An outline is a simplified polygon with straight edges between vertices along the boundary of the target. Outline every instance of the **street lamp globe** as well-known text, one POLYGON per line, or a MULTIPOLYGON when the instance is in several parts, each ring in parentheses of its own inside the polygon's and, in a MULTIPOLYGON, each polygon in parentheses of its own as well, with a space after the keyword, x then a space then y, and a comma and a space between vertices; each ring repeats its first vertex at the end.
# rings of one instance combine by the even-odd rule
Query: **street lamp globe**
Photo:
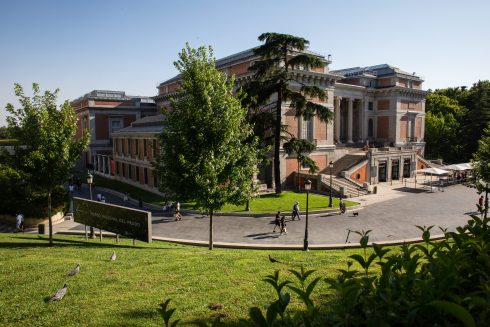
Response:
POLYGON ((333 165, 334 165, 333 161, 330 161, 329 164, 330 171, 331 170, 333 169, 333 165))
POLYGON ((306 181, 305 179, 305 184, 304 186, 306 191, 310 191, 311 189, 312 182, 308 179, 306 181))
POLYGON ((87 176, 87 184, 91 185, 93 182, 93 175, 89 173, 87 176))

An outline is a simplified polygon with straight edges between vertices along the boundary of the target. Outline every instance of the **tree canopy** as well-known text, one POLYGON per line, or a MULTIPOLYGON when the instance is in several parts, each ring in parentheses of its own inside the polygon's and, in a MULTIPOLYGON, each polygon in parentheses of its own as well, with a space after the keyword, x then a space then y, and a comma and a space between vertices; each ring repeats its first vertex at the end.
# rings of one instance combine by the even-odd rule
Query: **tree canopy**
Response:
POLYGON ((246 121, 247 111, 241 105, 241 93, 234 94, 234 79, 216 69, 212 49, 203 47, 195 49, 187 45, 179 55, 179 60, 174 63, 181 74, 181 86, 176 97, 171 102, 171 107, 164 110, 165 117, 165 127, 160 137, 162 152, 154 165, 160 180, 159 189, 169 197, 175 200, 194 200, 197 208, 201 209, 210 214, 210 249, 212 249, 212 223, 213 213, 220 209, 225 203, 244 204, 253 194, 252 182, 258 161, 257 143, 254 137, 252 128, 246 121))
MULTIPOLYGON (((5 156, 8 165, 22 176, 24 180, 32 189, 45 192, 48 197, 49 237, 52 245, 51 196, 53 191, 64 184, 69 178, 70 173, 80 155, 87 147, 89 140, 88 133, 76 141, 75 137, 77 126, 77 118, 74 110, 66 100, 58 109, 56 102, 59 90, 53 92, 47 91, 41 94, 39 85, 33 83, 33 97, 26 96, 21 85, 15 83, 15 93, 19 100, 21 106, 17 109, 11 104, 7 105, 6 109, 9 114, 7 119, 9 135, 19 141, 12 156, 5 156)), ((13 171, 11 175, 16 175, 13 171)))
POLYGON ((426 158, 441 158, 445 161, 451 163, 469 161, 476 150, 478 146, 477 141, 482 137, 484 129, 490 121, 490 81, 479 81, 470 88, 462 87, 440 89, 433 91, 429 91, 426 101, 426 120, 425 124, 426 158))
POLYGON ((282 123, 282 111, 284 103, 288 103, 289 107, 296 110, 295 116, 307 119, 317 116, 324 122, 330 121, 334 114, 324 106, 315 101, 325 101, 327 95, 322 88, 305 84, 296 80, 293 73, 295 69, 307 70, 325 65, 324 61, 318 56, 304 52, 309 43, 306 39, 287 34, 271 33, 264 33, 257 38, 264 43, 253 51, 260 59, 254 62, 250 69, 254 74, 254 79, 244 88, 255 105, 264 108, 272 108, 273 114, 264 110, 256 110, 256 115, 267 115, 267 119, 261 119, 269 123, 263 126, 272 132, 273 137, 274 155, 273 165, 274 169, 274 181, 276 193, 282 193, 280 167, 280 159, 281 141, 285 132, 285 127, 282 123))

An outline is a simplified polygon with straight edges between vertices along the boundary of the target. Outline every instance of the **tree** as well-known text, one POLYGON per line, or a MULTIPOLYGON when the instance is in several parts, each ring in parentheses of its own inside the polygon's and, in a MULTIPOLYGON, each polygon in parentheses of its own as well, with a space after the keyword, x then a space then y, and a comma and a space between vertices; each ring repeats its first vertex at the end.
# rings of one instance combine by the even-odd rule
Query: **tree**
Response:
POLYGON ((466 109, 459 105, 458 101, 436 91, 437 92, 431 92, 427 95, 426 102, 425 136, 426 144, 426 157, 431 158, 443 158, 445 161, 456 162, 461 159, 462 141, 461 126, 464 116, 467 113, 466 109))
POLYGON ((87 148, 89 140, 88 132, 78 140, 74 139, 77 127, 77 118, 74 110, 66 100, 58 110, 56 102, 59 89, 53 92, 46 91, 41 95, 38 84, 34 83, 32 87, 34 94, 32 98, 25 95, 21 85, 15 84, 15 93, 19 100, 21 107, 16 110, 12 104, 7 105, 6 110, 10 114, 7 118, 8 127, 10 136, 19 141, 12 159, 12 166, 23 173, 28 184, 34 189, 41 190, 47 193, 49 228, 49 244, 53 245, 52 232, 51 203, 53 190, 68 181, 69 175, 81 153, 87 148))
POLYGON ((485 193, 485 199, 484 208, 479 208, 484 212, 485 218, 487 218, 489 206, 488 194, 490 191, 490 122, 487 126, 482 137, 478 142, 478 147, 477 151, 473 155, 473 163, 475 175, 475 185, 477 189, 479 194, 485 193))
POLYGON ((298 192, 300 189, 300 180, 299 176, 300 166, 308 167, 311 174, 316 173, 319 169, 314 160, 313 160, 307 156, 310 153, 315 150, 315 145, 307 140, 303 139, 299 139, 292 137, 288 142, 284 143, 283 147, 288 155, 292 155, 296 156, 297 160, 297 164, 298 186, 298 192))
POLYGON ((252 128, 246 121, 247 112, 241 105, 240 94, 234 94, 234 77, 229 78, 223 73, 217 70, 211 47, 207 50, 203 47, 195 49, 187 45, 179 55, 179 60, 174 64, 181 74, 180 88, 177 95, 171 102, 171 107, 164 110, 166 116, 164 129, 160 137, 162 150, 154 165, 160 180, 159 189, 168 197, 195 201, 195 206, 210 214, 209 237, 209 249, 213 249, 213 214, 227 203, 242 204, 251 197, 253 190, 251 180, 257 166, 257 141, 251 141, 252 128))
POLYGON ((285 34, 271 33, 264 33, 257 38, 265 43, 254 50, 255 55, 261 57, 250 68, 254 73, 254 80, 243 88, 250 97, 256 99, 257 104, 273 109, 275 115, 271 130, 274 137, 274 159, 273 163, 275 188, 277 194, 282 192, 280 172, 280 156, 282 121, 282 105, 288 102, 290 108, 295 109, 297 117, 303 117, 308 120, 317 115, 324 122, 330 121, 334 114, 324 106, 313 101, 318 100, 323 101, 327 98, 325 91, 319 87, 306 85, 294 79, 293 69, 301 68, 306 70, 317 67, 323 67, 324 63, 320 57, 304 52, 309 42, 303 38, 285 34))
POLYGON ((470 157, 477 149, 478 145, 476 141, 482 137, 484 130, 490 121, 490 81, 486 80, 487 81, 480 81, 474 84, 468 92, 468 95, 463 103, 468 109, 468 113, 465 118, 464 127, 464 139, 466 143, 466 157, 470 157))

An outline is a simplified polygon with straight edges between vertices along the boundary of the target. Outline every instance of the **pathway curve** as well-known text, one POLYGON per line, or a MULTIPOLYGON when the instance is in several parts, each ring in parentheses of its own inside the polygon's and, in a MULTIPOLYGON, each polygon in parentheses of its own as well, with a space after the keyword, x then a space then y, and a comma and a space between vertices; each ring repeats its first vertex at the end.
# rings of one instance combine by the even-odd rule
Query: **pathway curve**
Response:
MULTIPOLYGON (((466 223, 470 214, 475 212, 476 190, 460 185, 447 187, 444 192, 439 191, 429 192, 425 189, 414 189, 398 183, 398 185, 382 185, 378 187, 378 194, 352 199, 361 203, 361 207, 343 215, 333 214, 314 214, 309 216, 309 243, 312 248, 337 247, 357 243, 360 237, 356 234, 347 232, 351 230, 372 230, 370 241, 382 243, 393 243, 413 240, 422 234, 414 225, 435 225, 431 235, 442 234, 438 226, 453 231, 457 227, 466 223), (353 216, 354 211, 359 214, 353 216)), ((242 217, 214 216, 214 240, 217 245, 236 247, 301 248, 304 240, 305 216, 303 211, 300 221, 287 221, 288 235, 280 235, 278 231, 273 232, 273 217, 242 217)), ((161 210, 153 210, 153 238, 170 240, 193 244, 207 244, 208 240, 209 217, 200 215, 184 215, 182 221, 175 221, 170 217, 161 216, 161 210)), ((83 230, 83 227, 69 221, 56 226, 57 232, 74 232, 83 230)), ((108 203, 127 204, 119 198, 110 194, 104 193, 108 203)), ((85 196, 85 189, 83 194, 75 194, 85 196)))

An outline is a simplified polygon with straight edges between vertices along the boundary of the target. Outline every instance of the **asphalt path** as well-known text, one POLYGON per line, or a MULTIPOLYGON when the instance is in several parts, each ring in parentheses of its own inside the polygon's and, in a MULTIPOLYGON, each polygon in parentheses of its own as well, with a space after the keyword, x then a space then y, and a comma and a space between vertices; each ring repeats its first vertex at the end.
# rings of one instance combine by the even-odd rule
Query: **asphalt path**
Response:
MULTIPOLYGON (((335 245, 357 243, 360 236, 353 231, 371 230, 370 242, 397 242, 419 238, 422 232, 414 225, 426 226, 435 225, 431 230, 432 235, 443 234, 439 227, 451 231, 467 222, 470 214, 475 213, 476 209, 475 203, 478 197, 475 190, 461 185, 446 187, 444 192, 439 191, 429 192, 425 189, 406 188, 401 185, 392 188, 384 194, 369 195, 358 199, 362 206, 343 215, 336 214, 309 214, 308 240, 311 246, 335 245), (370 203, 369 197, 377 197, 377 201, 370 203)), ((287 228, 287 235, 280 235, 279 231, 273 232, 274 225, 272 217, 245 217, 217 216, 213 217, 214 231, 214 241, 218 243, 226 243, 244 246, 299 246, 304 243, 306 215, 302 212, 300 221, 290 221, 289 211, 286 216, 287 228)), ((186 213, 181 221, 176 221, 171 217, 165 217, 160 209, 152 210, 153 222, 153 236, 158 238, 187 241, 207 242, 209 235, 209 216, 186 213)), ((108 203, 137 207, 137 205, 129 205, 120 198, 96 189, 92 194, 103 193, 108 203)), ((76 191, 75 196, 88 197, 88 190, 83 188, 82 192, 76 191)), ((72 230, 80 230, 82 226, 74 226, 72 230)))

